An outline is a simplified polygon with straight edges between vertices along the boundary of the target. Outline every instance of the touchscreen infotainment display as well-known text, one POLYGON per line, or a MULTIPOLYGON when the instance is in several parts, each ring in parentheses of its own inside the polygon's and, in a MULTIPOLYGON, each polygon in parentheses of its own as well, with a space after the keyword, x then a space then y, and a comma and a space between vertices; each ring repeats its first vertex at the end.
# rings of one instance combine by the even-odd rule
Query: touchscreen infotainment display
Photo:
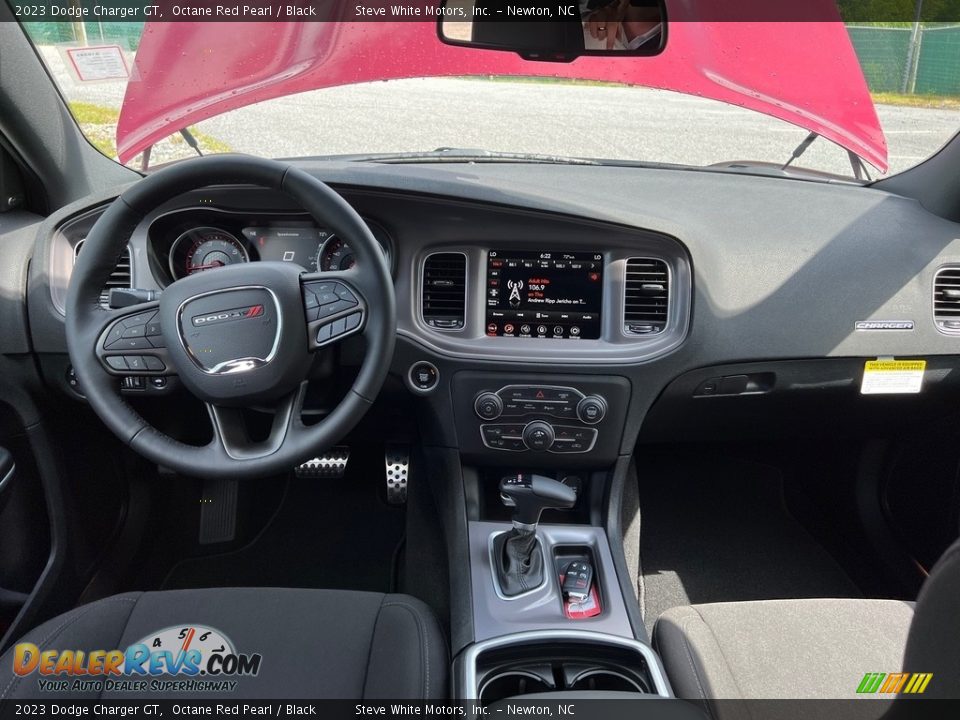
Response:
POLYGON ((491 336, 564 339, 596 339, 600 337, 601 323, 603 256, 598 252, 489 251, 486 284, 487 303, 486 314, 486 335, 491 336))

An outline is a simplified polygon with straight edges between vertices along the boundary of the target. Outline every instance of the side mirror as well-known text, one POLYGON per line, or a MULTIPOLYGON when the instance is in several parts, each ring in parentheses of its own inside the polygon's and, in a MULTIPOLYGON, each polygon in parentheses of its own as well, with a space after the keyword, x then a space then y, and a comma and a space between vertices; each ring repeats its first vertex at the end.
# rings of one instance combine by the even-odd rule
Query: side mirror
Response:
POLYGON ((514 52, 529 60, 569 62, 581 56, 652 56, 662 52, 666 43, 666 16, 664 0, 582 0, 571 2, 540 0, 529 0, 522 4, 496 0, 444 0, 438 25, 438 34, 442 42, 452 45, 481 49, 514 52))

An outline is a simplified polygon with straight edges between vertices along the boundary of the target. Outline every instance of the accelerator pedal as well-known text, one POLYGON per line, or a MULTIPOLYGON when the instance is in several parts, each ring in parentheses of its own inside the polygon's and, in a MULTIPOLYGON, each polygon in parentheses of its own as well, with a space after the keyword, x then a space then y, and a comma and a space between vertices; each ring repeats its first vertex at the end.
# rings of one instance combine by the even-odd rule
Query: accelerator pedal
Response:
POLYGON ((350 447, 342 446, 336 446, 325 453, 301 464, 294 469, 295 476, 299 478, 342 478, 345 473, 350 455, 350 447))
POLYGON ((402 505, 406 503, 407 493, 407 484, 409 475, 410 455, 409 446, 398 444, 387 444, 385 448, 385 473, 388 503, 392 505, 402 505))

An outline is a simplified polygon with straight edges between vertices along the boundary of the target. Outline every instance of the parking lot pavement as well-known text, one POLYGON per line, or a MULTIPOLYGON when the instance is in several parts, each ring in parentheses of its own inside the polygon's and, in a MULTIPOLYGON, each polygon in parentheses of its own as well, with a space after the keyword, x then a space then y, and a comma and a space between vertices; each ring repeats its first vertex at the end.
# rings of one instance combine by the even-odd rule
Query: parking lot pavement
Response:
MULTIPOLYGON (((419 79, 333 88, 261 103, 199 124, 202 129, 238 150, 276 157, 431 150, 452 147, 604 158, 618 158, 699 165, 735 160, 785 161, 808 132, 752 111, 701 98, 650 89, 464 79, 419 79)), ((889 143, 891 171, 903 170, 940 148, 960 127, 960 111, 881 105, 877 109, 889 143)), ((812 144, 797 164, 849 175, 847 152, 822 139, 812 144)))
MULTIPOLYGON (((672 92, 638 88, 510 80, 431 78, 361 84, 308 92, 247 107, 195 124, 200 130, 237 151, 272 157, 291 157, 338 154, 425 151, 445 147, 703 165, 735 160, 786 161, 808 132, 784 122, 731 105, 672 92)), ((960 127, 960 110, 922 108, 884 105, 877 108, 888 141, 891 172, 905 169, 939 149, 960 127)), ((124 83, 76 84, 71 80, 54 48, 43 53, 69 98, 119 109, 123 97, 124 83)), ((811 145, 797 165, 850 175, 847 152, 821 139, 811 145)))

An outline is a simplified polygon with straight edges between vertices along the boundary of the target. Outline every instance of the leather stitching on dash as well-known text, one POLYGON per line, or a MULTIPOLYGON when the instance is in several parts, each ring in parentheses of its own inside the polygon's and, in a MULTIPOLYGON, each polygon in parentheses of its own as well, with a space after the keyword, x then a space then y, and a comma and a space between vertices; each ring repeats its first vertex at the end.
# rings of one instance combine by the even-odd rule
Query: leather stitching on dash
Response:
MULTIPOLYGON (((74 617, 64 620, 56 629, 37 644, 40 650, 45 649, 48 643, 52 642, 65 630, 93 610, 107 603, 113 603, 117 602, 128 603, 136 603, 138 598, 124 597, 126 598, 109 598, 92 604, 81 612, 77 613, 74 617)), ((15 674, 11 680, 0 695, 0 700, 4 700, 18 685, 22 677, 15 674)))
POLYGON ((385 603, 382 607, 400 607, 406 609, 412 616, 416 624, 420 641, 420 649, 423 656, 423 666, 425 670, 424 693, 424 698, 430 698, 430 671, 429 648, 429 637, 423 626, 422 620, 419 614, 413 607, 406 603, 401 601, 394 601, 389 603, 385 603))

